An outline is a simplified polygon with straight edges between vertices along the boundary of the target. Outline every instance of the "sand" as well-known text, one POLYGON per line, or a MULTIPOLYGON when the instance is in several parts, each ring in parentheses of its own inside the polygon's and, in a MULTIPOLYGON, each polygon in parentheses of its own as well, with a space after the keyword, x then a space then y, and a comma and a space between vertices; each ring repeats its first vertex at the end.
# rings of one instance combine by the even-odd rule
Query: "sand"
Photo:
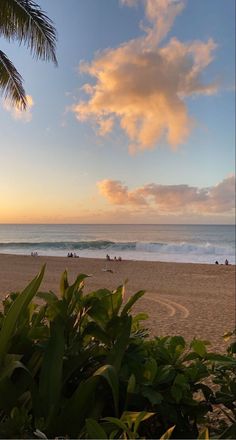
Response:
POLYGON ((137 291, 143 289, 147 292, 145 296, 140 300, 135 308, 135 312, 145 312, 149 314, 149 318, 144 325, 149 328, 151 336, 170 335, 182 335, 188 340, 195 337, 211 341, 211 350, 218 350, 223 351, 227 345, 221 336, 226 332, 233 329, 235 325, 235 266, 156 262, 130 261, 107 261, 100 259, 77 258, 16 256, 12 255, 0 255, 0 292, 1 300, 9 292, 22 290, 26 285, 37 273, 45 262, 46 264, 46 273, 41 290, 50 289, 59 294, 59 282, 61 273, 67 268, 70 282, 81 272, 92 275, 86 282, 86 291, 103 287, 114 289, 128 279, 126 287, 126 298, 137 291), (109 268, 113 272, 103 271, 109 268))

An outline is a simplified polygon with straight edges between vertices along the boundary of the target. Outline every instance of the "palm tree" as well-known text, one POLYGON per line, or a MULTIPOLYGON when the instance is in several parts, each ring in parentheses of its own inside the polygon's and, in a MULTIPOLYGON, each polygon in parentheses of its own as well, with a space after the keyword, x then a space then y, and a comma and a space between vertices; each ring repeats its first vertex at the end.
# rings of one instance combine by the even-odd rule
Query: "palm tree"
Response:
MULTIPOLYGON (((25 44, 35 58, 50 61, 57 65, 57 61, 55 53, 56 41, 56 31, 52 22, 35 2, 31 0, 0 0, 0 37, 3 36, 9 41, 13 41, 17 40, 20 44, 25 44)), ((26 95, 23 86, 23 81, 21 76, 5 53, 0 50, 0 90, 4 96, 10 100, 13 105, 16 105, 22 109, 26 109, 26 95)))

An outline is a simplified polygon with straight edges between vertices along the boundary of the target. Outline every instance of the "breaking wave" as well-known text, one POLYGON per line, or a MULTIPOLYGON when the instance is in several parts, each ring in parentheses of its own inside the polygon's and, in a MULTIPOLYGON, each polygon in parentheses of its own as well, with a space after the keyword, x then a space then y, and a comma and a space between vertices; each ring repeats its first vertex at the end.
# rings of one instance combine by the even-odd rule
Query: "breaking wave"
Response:
POLYGON ((19 252, 25 253, 37 250, 38 251, 45 251, 49 254, 49 251, 81 251, 86 250, 97 251, 101 250, 118 252, 119 251, 130 251, 140 253, 147 253, 160 255, 163 254, 174 254, 215 255, 234 255, 234 249, 230 246, 219 246, 210 243, 194 244, 184 242, 180 243, 150 242, 118 242, 106 240, 95 240, 91 241, 67 241, 45 242, 0 242, 0 251, 10 252, 15 250, 19 252))

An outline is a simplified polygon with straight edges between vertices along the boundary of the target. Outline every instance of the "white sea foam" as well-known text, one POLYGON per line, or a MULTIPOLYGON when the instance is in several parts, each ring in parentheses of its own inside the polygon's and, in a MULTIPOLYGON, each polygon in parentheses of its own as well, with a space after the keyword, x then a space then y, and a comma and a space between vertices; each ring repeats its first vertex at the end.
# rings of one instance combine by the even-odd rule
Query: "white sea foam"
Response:
POLYGON ((169 261, 203 263, 213 263, 217 260, 222 263, 226 258, 235 265, 234 226, 170 225, 0 225, 0 253, 29 254, 33 251, 37 251, 39 255, 65 256, 69 252, 75 252, 81 256, 88 257, 104 258, 107 253, 112 257, 121 255, 125 259, 156 261, 169 261))

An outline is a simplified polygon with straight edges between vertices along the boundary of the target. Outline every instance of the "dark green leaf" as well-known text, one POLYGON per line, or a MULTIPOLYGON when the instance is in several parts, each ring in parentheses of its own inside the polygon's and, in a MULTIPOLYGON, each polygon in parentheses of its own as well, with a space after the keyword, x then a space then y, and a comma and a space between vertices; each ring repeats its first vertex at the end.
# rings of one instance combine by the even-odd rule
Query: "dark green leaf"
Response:
POLYGON ((118 416, 119 396, 119 385, 117 373, 115 369, 112 365, 105 365, 101 367, 94 373, 94 376, 98 376, 102 377, 106 380, 110 387, 112 392, 116 416, 118 416))
POLYGON ((12 304, 7 314, 3 320, 2 327, 0 333, 0 362, 2 362, 9 345, 20 317, 24 316, 24 314, 28 305, 33 298, 35 296, 40 285, 45 271, 45 267, 44 265, 40 272, 23 291, 16 299, 12 304))
POLYGON ((90 439, 106 439, 108 438, 105 431, 97 421, 93 419, 86 419, 86 428, 88 435, 90 439))
POLYGON ((136 302, 144 295, 145 291, 141 290, 142 291, 139 291, 129 298, 129 299, 123 309, 121 313, 121 316, 123 316, 129 312, 132 307, 135 303, 136 302))

